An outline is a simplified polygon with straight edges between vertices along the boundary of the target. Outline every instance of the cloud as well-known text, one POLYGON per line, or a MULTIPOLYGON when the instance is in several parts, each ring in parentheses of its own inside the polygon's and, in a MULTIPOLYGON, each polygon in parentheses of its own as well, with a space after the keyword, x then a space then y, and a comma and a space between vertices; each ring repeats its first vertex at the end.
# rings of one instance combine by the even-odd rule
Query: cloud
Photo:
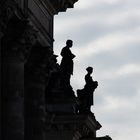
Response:
MULTIPOLYGON (((95 104, 92 109, 97 119, 104 127, 97 133, 99 137, 100 136, 109 134, 114 140, 125 140, 140 139, 139 133, 140 127, 138 122, 140 122, 140 112, 138 108, 140 105, 139 98, 140 100, 140 54, 140 38, 139 40, 140 32, 140 1, 136 0, 99 0, 95 1, 91 0, 86 1, 84 0, 80 0, 75 4, 75 8, 69 10, 65 13, 62 13, 55 17, 55 45, 54 49, 56 54, 60 54, 61 49, 65 46, 65 41, 69 38, 74 39, 74 46, 72 49, 73 53, 76 54, 76 58, 74 60, 74 75, 72 76, 71 83, 74 90, 83 88, 84 84, 84 76, 86 73, 86 67, 90 65, 94 67, 93 78, 99 82, 99 86, 95 92, 95 96, 94 100, 95 104)), ((60 56, 59 61, 60 63, 61 58, 60 56)))
POLYGON ((109 132, 113 139, 117 140, 118 138, 122 140, 123 140, 125 136, 125 139, 131 139, 128 135, 130 132, 133 133, 133 138, 138 138, 139 136, 138 134, 139 126, 138 122, 140 121, 140 115, 138 112, 138 107, 140 104, 139 105, 140 91, 139 94, 136 96, 130 98, 132 99, 123 99, 111 97, 106 97, 105 103, 100 105, 96 106, 96 109, 93 109, 101 123, 102 117, 104 118, 104 124, 101 133, 97 134, 100 135, 104 135, 109 132))
POLYGON ((117 69, 116 75, 119 76, 129 75, 135 73, 136 73, 140 74, 140 64, 127 64, 125 65, 118 70, 117 69))

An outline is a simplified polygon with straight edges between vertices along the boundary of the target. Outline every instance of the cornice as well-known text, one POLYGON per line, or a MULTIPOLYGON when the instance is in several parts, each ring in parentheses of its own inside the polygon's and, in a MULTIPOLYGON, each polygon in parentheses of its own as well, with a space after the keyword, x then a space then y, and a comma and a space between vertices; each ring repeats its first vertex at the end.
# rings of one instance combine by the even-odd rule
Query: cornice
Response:
POLYGON ((53 14, 58 14, 60 12, 64 12, 69 8, 73 8, 74 7, 74 3, 78 1, 79 0, 50 0, 51 5, 52 5, 55 10, 55 13, 53 14))

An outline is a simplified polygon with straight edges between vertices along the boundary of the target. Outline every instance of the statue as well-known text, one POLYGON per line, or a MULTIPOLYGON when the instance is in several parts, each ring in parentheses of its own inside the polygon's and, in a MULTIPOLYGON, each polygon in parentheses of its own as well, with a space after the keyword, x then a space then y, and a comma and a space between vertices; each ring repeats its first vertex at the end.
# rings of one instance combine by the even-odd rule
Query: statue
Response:
POLYGON ((93 80, 91 76, 92 72, 93 72, 93 68, 91 67, 89 67, 85 70, 87 70, 87 74, 85 75, 85 79, 86 85, 85 83, 84 89, 80 90, 77 90, 77 94, 80 101, 79 110, 80 113, 90 113, 90 108, 92 104, 93 106, 93 93, 97 87, 98 86, 98 82, 93 80))
POLYGON ((65 84, 65 86, 70 86, 70 78, 72 74, 73 76, 73 60, 75 57, 75 56, 71 51, 70 49, 73 45, 73 41, 71 40, 67 40, 66 42, 66 46, 62 49, 61 53, 62 59, 60 66, 60 68, 62 75, 63 84, 65 84))

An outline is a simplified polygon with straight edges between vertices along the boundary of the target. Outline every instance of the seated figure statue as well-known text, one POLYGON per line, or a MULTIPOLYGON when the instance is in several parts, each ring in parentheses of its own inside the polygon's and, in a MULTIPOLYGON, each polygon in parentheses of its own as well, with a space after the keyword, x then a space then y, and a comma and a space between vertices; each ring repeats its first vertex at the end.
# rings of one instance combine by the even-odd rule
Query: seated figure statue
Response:
POLYGON ((85 70, 87 70, 87 74, 85 76, 85 81, 86 83, 83 89, 79 90, 77 90, 77 93, 79 101, 80 101, 79 106, 79 113, 90 113, 90 108, 92 104, 93 106, 93 93, 96 88, 97 88, 98 84, 98 83, 97 81, 93 81, 92 76, 91 78, 92 71, 93 73, 93 68, 91 67, 89 67, 85 70))

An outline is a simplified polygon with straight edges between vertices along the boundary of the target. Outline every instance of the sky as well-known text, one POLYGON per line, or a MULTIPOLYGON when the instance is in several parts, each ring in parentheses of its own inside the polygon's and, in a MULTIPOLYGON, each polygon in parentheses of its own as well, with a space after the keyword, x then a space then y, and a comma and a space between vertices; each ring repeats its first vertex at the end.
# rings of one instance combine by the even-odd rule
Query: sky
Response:
POLYGON ((73 45, 72 52, 77 56, 74 60, 74 74, 71 79, 71 84, 74 90, 81 89, 85 86, 84 77, 86 73, 86 67, 91 66, 94 68, 93 79, 98 81, 99 85, 94 94, 94 105, 92 108, 92 110, 95 114, 97 120, 101 123, 102 127, 98 132, 97 130, 97 136, 101 136, 110 135, 113 140, 140 140, 140 0, 87 0, 79 0, 75 5, 75 9, 68 9, 67 12, 60 13, 55 16, 54 39, 55 39, 54 46, 54 50, 55 54, 59 55, 58 60, 58 64, 61 61, 60 52, 65 45, 67 39, 73 39, 73 45))

